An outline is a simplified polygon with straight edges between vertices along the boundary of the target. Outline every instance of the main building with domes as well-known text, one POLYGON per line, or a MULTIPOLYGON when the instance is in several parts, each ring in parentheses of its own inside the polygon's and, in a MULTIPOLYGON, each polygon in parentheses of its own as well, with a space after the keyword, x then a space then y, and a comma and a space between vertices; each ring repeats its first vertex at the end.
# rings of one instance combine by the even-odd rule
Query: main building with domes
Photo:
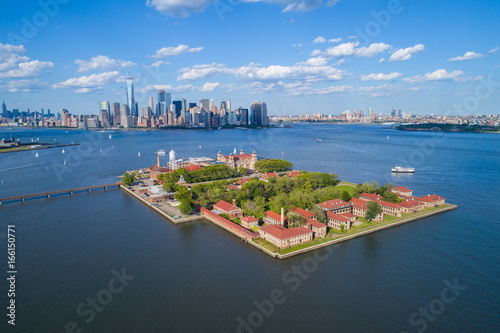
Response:
POLYGON ((245 154, 243 148, 238 155, 232 153, 224 157, 219 150, 217 157, 217 162, 221 162, 224 163, 233 169, 242 167, 248 169, 255 169, 255 164, 257 161, 257 155, 255 151, 251 154, 245 154))

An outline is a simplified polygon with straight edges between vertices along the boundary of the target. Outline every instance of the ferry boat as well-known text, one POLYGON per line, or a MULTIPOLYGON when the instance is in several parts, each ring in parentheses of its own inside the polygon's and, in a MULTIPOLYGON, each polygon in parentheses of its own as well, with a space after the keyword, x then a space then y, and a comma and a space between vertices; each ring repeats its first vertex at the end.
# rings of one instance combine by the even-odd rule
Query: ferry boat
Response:
POLYGON ((413 168, 405 167, 401 167, 396 165, 392 170, 393 173, 414 173, 415 171, 415 169, 413 168))
POLYGON ((319 138, 317 138, 317 142, 320 142, 323 141, 319 138))

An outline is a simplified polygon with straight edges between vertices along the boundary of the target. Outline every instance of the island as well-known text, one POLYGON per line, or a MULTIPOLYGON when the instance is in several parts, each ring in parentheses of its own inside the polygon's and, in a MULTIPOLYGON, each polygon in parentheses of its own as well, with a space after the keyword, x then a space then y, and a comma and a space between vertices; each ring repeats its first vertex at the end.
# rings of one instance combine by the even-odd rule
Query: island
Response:
POLYGON ((243 150, 224 155, 220 151, 216 158, 200 157, 176 160, 174 150, 169 153, 169 162, 161 167, 159 155, 156 164, 144 169, 125 172, 120 187, 176 224, 199 220, 208 221, 226 230, 251 245, 274 257, 282 259, 367 234, 457 208, 435 193, 416 197, 411 189, 390 183, 380 186, 374 181, 357 184, 339 180, 336 174, 294 170, 291 162, 281 159, 268 159, 258 158, 256 152, 247 155, 243 150))

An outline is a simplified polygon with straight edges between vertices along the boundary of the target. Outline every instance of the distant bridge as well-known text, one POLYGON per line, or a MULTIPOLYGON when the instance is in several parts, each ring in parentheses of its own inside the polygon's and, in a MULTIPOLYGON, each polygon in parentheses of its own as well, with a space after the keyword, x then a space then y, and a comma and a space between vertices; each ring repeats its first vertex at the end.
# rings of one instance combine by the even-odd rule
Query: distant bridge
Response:
POLYGON ((71 195, 78 192, 91 192, 92 190, 96 190, 101 189, 106 190, 109 188, 117 187, 118 189, 121 185, 121 182, 114 183, 101 185, 100 185, 69 189, 52 191, 39 193, 14 196, 0 198, 0 205, 5 202, 11 202, 20 201, 24 202, 27 199, 46 198, 50 198, 51 196, 62 195, 68 194, 71 195))

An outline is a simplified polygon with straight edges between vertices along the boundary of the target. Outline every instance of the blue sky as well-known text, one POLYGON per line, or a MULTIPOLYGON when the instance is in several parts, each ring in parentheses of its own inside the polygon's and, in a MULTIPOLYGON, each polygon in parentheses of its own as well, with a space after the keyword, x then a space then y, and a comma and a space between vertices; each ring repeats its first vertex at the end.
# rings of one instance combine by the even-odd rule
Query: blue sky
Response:
POLYGON ((500 1, 450 1, 258 0, 154 0, 127 1, 27 0, 3 2, 0 6, 0 99, 4 99, 9 108, 37 110, 50 108, 54 112, 64 107, 74 114, 97 114, 100 100, 125 102, 125 79, 129 72, 135 80, 136 98, 140 108, 148 105, 149 96, 156 98, 156 90, 163 89, 172 93, 173 99, 185 98, 190 102, 198 102, 200 98, 213 98, 217 105, 222 99, 231 100, 233 108, 248 107, 253 101, 266 101, 271 115, 312 113, 339 114, 345 110, 371 109, 376 113, 388 114, 393 107, 414 114, 448 114, 457 105, 463 105, 459 114, 499 114, 500 99, 500 62, 500 1))

